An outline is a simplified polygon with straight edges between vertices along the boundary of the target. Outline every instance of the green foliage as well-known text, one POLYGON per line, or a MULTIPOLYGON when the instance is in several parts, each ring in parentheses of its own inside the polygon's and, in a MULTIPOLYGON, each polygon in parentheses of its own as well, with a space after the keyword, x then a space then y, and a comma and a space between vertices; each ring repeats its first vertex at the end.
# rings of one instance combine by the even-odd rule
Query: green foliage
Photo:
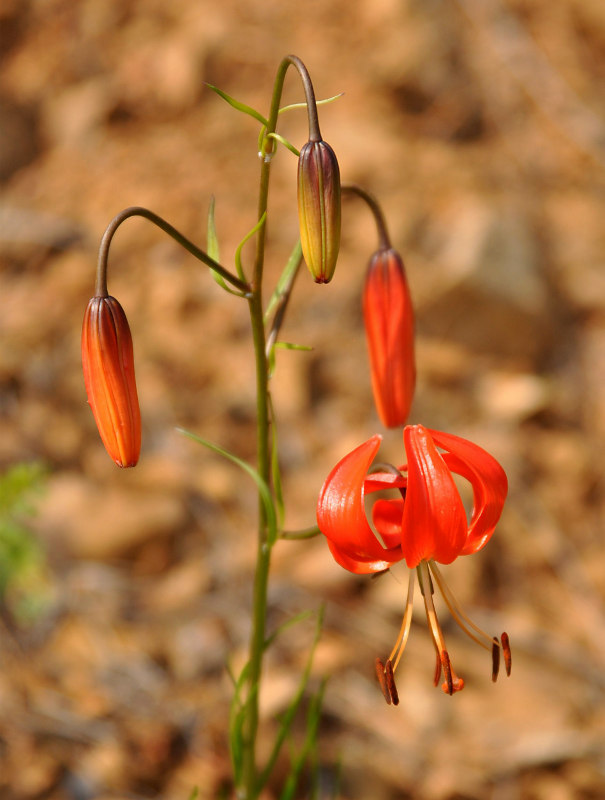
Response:
POLYGON ((40 464, 21 463, 9 468, 0 478, 0 601, 18 622, 28 622, 37 617, 46 602, 48 589, 43 551, 28 525, 28 521, 35 513, 35 499, 41 491, 44 480, 44 470, 40 464))

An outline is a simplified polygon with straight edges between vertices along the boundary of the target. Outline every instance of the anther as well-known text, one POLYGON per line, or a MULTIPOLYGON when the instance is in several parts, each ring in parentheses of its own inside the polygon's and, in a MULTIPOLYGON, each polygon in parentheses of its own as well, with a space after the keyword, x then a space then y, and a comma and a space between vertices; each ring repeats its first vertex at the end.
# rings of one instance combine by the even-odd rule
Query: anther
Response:
POLYGON ((492 681, 496 682, 498 677, 500 665, 500 644, 498 638, 494 637, 492 648, 492 681))
POLYGON ((443 669, 445 680, 442 686, 443 691, 453 696, 454 689, 451 665, 448 652, 444 650, 441 654, 441 664, 443 669))
POLYGON ((465 684, 463 679, 458 677, 452 669, 448 653, 444 650, 441 654, 441 659, 444 675, 446 679, 442 685, 442 690, 450 695, 463 689, 465 684))
POLYGON ((501 635, 501 641, 503 653, 506 672, 507 676, 511 675, 512 658, 510 644, 508 635, 505 631, 501 635))
POLYGON ((442 666, 440 655, 437 651, 436 654, 436 660, 434 676, 433 683, 436 688, 439 684, 440 678, 441 678, 442 666))
POLYGON ((376 657, 375 664, 376 676, 383 694, 388 705, 392 704, 391 694, 387 683, 387 679, 385 673, 385 666, 380 658, 376 657))
POLYGON ((392 662, 389 658, 385 665, 385 673, 386 685, 390 695, 392 703, 395 706, 399 704, 398 692, 395 683, 392 662))

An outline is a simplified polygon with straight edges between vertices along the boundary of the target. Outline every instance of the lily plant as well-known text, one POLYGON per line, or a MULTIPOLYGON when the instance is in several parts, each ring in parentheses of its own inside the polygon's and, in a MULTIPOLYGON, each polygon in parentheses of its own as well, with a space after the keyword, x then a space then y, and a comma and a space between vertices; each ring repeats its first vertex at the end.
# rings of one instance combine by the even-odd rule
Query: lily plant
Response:
MULTIPOLYGON (((234 253, 232 268, 220 261, 212 203, 209 215, 207 249, 202 249, 153 211, 137 206, 127 207, 110 222, 100 244, 95 291, 85 312, 82 334, 82 355, 86 392, 103 444, 118 467, 132 467, 140 460, 141 422, 135 377, 132 337, 124 309, 108 292, 107 275, 110 246, 117 229, 131 216, 143 217, 162 230, 205 265, 221 287, 248 306, 255 360, 257 453, 255 466, 193 432, 180 430, 190 438, 233 462, 255 482, 258 491, 257 558, 251 585, 251 630, 247 662, 233 678, 233 698, 227 727, 233 773, 233 787, 238 800, 256 800, 270 786, 306 694, 322 618, 321 608, 317 613, 316 632, 298 688, 279 723, 273 745, 263 762, 258 758, 259 697, 265 653, 281 630, 267 630, 269 572, 273 548, 279 540, 308 538, 322 532, 337 563, 354 574, 380 573, 403 559, 411 570, 401 629, 389 657, 376 660, 378 682, 388 703, 396 705, 400 699, 393 679, 410 633, 414 587, 417 574, 436 655, 435 684, 444 676, 443 690, 451 695, 465 685, 453 668, 432 599, 436 586, 457 623, 467 635, 492 653, 492 673, 495 681, 501 651, 510 674, 510 648, 507 635, 488 636, 470 620, 455 599, 437 566, 479 551, 488 542, 500 517, 507 492, 507 477, 498 462, 482 448, 462 438, 418 425, 406 425, 415 390, 414 311, 403 260, 391 244, 383 212, 373 195, 358 186, 342 184, 337 157, 320 133, 318 107, 326 100, 317 102, 308 69, 297 56, 289 55, 278 66, 268 116, 213 87, 209 87, 233 107, 259 122, 258 150, 260 167, 258 204, 254 223, 234 253), (270 385, 278 346, 308 349, 279 341, 281 329, 297 273, 304 261, 317 284, 330 282, 339 260, 342 197, 347 196, 361 199, 375 217, 379 244, 368 266, 362 296, 372 389, 379 419, 386 428, 402 428, 406 462, 397 467, 374 462, 382 437, 377 434, 338 461, 320 490, 316 524, 298 533, 283 529, 285 512, 270 385), (281 147, 298 158, 297 199, 300 236, 267 302, 263 298, 269 184, 276 151, 281 147), (281 113, 305 108, 309 125, 308 141, 299 150, 276 130, 281 113), (281 107, 281 96, 288 68, 295 68, 304 89, 304 103, 281 107), (475 503, 468 518, 453 476, 461 476, 471 486, 475 503), (384 490, 395 491, 399 496, 374 502, 371 520, 366 516, 365 497, 384 490), (254 239, 256 252, 251 264, 243 265, 242 245, 254 239)), ((324 683, 308 700, 303 744, 291 752, 287 777, 275 794, 282 800, 294 798, 302 771, 314 761, 324 683)))

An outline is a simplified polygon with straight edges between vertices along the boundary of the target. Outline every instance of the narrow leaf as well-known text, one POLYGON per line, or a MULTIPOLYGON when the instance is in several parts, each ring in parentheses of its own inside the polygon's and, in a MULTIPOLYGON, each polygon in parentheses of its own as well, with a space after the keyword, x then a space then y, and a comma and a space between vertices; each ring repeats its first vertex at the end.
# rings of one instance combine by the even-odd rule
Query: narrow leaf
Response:
POLYGON ((299 239, 294 247, 280 276, 268 303, 264 316, 265 322, 269 319, 273 311, 283 297, 289 286, 291 286, 292 278, 301 264, 302 254, 302 247, 299 239))
POLYGON ((291 350, 300 351, 312 351, 313 347, 308 345, 304 345, 288 342, 278 341, 273 345, 277 349, 291 350))
POLYGON ((209 256, 219 263, 220 260, 219 246, 215 222, 215 198, 213 194, 210 201, 208 213, 207 230, 207 252, 209 256))
POLYGON ((253 228, 246 234, 237 247, 235 255, 235 262, 238 274, 243 281, 245 278, 241 261, 241 253, 244 246, 262 227, 265 223, 267 214, 266 210, 253 228))
POLYGON ((267 138, 272 138, 284 145, 284 146, 298 157, 300 155, 300 151, 290 142, 286 138, 275 132, 268 134, 267 138))
POLYGON ((325 607, 321 606, 318 612, 314 638, 305 667, 295 694, 283 717, 268 761, 259 778, 258 791, 260 792, 267 782, 271 774, 283 745, 290 731, 293 721, 302 701, 310 676, 314 655, 322 629, 325 607))
POLYGON ((252 478, 256 484, 258 489, 265 513, 267 523, 268 535, 268 543, 273 545, 277 536, 277 522, 276 513, 271 492, 267 484, 253 467, 229 451, 183 428, 177 427, 177 430, 181 433, 216 453, 223 456, 238 466, 252 478))
MULTIPOLYGON (((300 102, 284 106, 279 109, 278 114, 297 109, 307 109, 307 102, 300 102)), ((330 103, 338 99, 344 95, 344 91, 331 97, 324 99, 316 101, 316 105, 325 105, 330 103)))
POLYGON ((222 98, 235 109, 252 117, 266 126, 268 123, 267 119, 264 117, 257 111, 251 107, 237 100, 217 87, 209 83, 205 83, 209 88, 222 98))
POLYGON ((294 759, 292 767, 284 788, 280 796, 280 800, 293 800, 300 776, 305 763, 316 747, 317 743, 317 736, 326 682, 324 680, 318 692, 312 697, 307 717, 307 730, 304 743, 296 759, 294 759))

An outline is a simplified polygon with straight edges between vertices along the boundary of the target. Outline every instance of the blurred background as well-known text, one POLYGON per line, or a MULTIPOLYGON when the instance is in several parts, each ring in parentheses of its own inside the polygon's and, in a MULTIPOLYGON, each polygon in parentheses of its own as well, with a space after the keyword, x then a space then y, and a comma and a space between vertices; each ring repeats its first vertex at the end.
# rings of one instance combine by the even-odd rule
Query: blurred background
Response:
MULTIPOLYGON (((242 664, 248 640, 256 503, 253 487, 242 473, 174 431, 181 424, 248 459, 254 459, 253 367, 245 303, 223 293, 200 264, 145 220, 130 219, 113 239, 108 288, 124 305, 132 327, 144 430, 141 462, 135 470, 118 471, 102 448, 85 398, 79 356, 81 318, 93 288, 97 245, 108 221, 127 205, 147 205, 203 246, 208 205, 214 194, 222 261, 230 266, 236 245, 256 221, 258 125, 207 90, 206 80, 266 114, 277 64, 290 51, 306 61, 319 98, 345 94, 321 110, 321 132, 339 156, 343 180, 359 183, 378 196, 406 265, 417 310, 419 384, 411 420, 471 438, 494 454, 507 469, 511 494, 494 538, 485 550, 444 570, 449 583, 472 617, 491 632, 509 631, 513 649, 513 677, 490 683, 490 659, 442 615, 451 657, 467 688, 452 699, 431 686, 435 655, 420 613, 398 675, 400 707, 387 707, 374 680, 373 659, 391 652, 404 608, 405 570, 370 581, 336 567, 322 538, 276 546, 269 611, 271 628, 300 611, 328 604, 311 686, 329 675, 318 750, 319 798, 390 800, 560 800, 605 798, 605 550, 603 546, 605 414, 605 5, 599 0, 224 0, 3 0, 0 9, 0 525, 0 797, 4 800, 184 800, 197 784, 201 800, 230 796, 226 724, 231 690, 225 663, 242 664)), ((342 455, 381 429, 371 399, 360 307, 364 268, 377 243, 371 215, 357 201, 344 205, 342 252, 333 284, 316 288, 305 270, 298 282, 282 337, 312 347, 312 352, 279 352, 274 388, 290 529, 313 524, 317 494, 325 476, 342 455)), ((313 634, 312 622, 289 629, 267 659, 261 752, 297 684, 313 634)), ((276 278, 297 236, 294 156, 281 148, 273 168, 267 275, 276 278)), ((304 112, 284 115, 281 132, 300 147, 307 138, 304 112)), ((385 433, 383 458, 403 462, 401 434, 385 433)), ((304 99, 294 70, 286 80, 285 102, 304 99)))

